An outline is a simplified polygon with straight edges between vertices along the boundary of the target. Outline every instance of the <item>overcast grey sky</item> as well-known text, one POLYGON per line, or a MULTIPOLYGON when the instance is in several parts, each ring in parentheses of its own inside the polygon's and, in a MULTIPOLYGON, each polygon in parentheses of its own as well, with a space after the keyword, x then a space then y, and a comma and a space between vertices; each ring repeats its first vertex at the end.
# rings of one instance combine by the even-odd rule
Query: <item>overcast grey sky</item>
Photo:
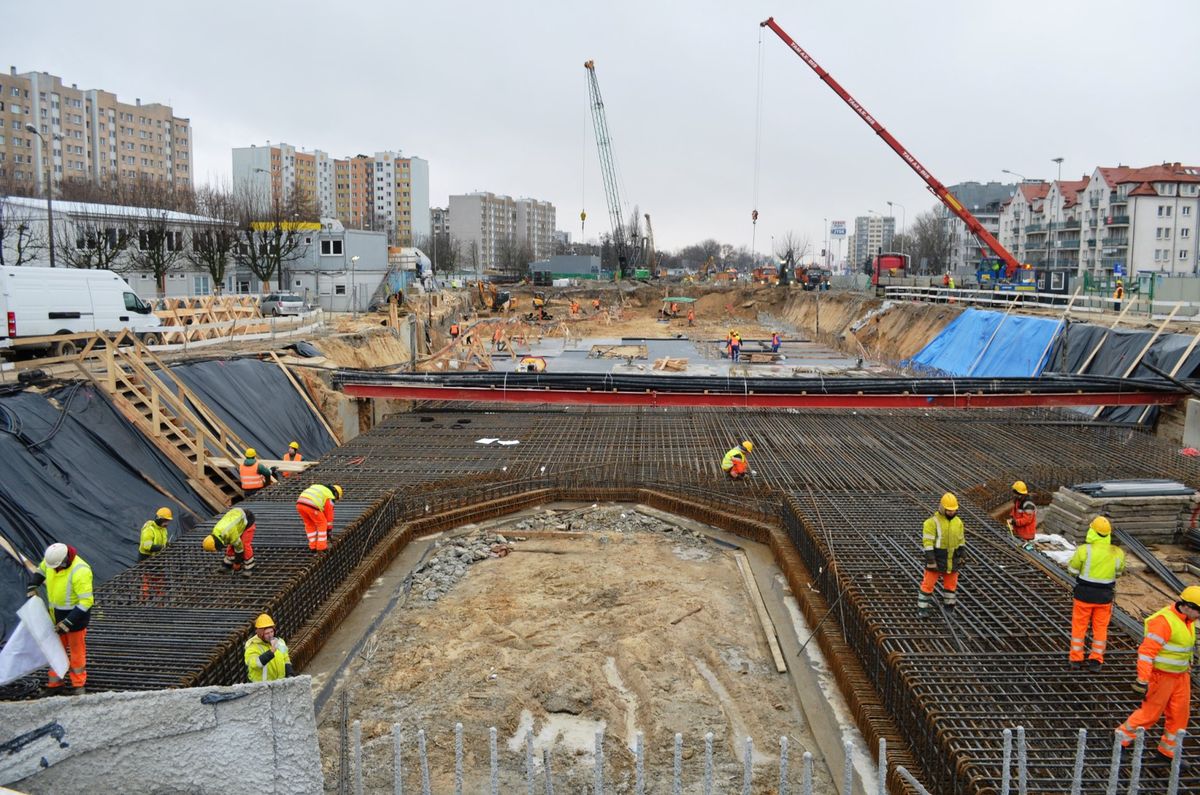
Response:
MULTIPOLYGON (((943 182, 1005 180, 1005 167, 1032 177, 1054 177, 1053 157, 1063 156, 1063 178, 1077 178, 1097 165, 1146 165, 1167 160, 1200 163, 1200 56, 1193 40, 1200 20, 1200 3, 1098 0, 1009 0, 1001 3, 858 0, 816 3, 702 0, 688 2, 527 0, 452 2, 312 2, 102 3, 56 2, 52 17, 35 2, 7 7, 0 37, 9 65, 61 75, 66 82, 115 92, 123 100, 164 101, 193 122, 197 183, 229 179, 231 147, 280 141, 341 156, 394 148, 430 161, 432 204, 444 205, 449 194, 483 190, 549 200, 557 206, 558 227, 580 238, 579 209, 587 209, 589 239, 609 225, 589 114, 584 61, 594 58, 629 204, 652 214, 658 246, 671 249, 710 236, 739 246, 751 244, 759 22, 771 15, 943 182)), ((764 91, 757 250, 767 251, 771 234, 806 233, 820 248, 824 218, 846 220, 897 203, 909 220, 935 203, 919 178, 774 35, 764 29, 764 91)))

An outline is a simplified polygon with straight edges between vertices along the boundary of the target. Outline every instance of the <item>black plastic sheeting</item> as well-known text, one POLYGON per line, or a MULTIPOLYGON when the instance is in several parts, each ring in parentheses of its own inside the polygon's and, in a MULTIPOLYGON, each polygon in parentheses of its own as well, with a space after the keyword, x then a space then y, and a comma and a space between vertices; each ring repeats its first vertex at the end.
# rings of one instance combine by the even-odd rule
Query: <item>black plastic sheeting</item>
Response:
MULTIPOLYGON (((203 500, 194 492, 174 465, 139 433, 92 385, 80 383, 44 395, 27 391, 0 397, 0 531, 20 552, 38 563, 46 546, 57 541, 75 546, 94 571, 100 583, 136 562, 140 528, 160 506, 169 505, 177 517, 171 528, 172 539, 209 512, 203 500), (167 498, 151 481, 179 499, 167 498)), ((5 640, 16 625, 15 611, 25 599, 25 576, 21 567, 7 555, 0 552, 0 626, 5 640)))
POLYGON ((300 442, 303 457, 307 460, 318 458, 334 448, 334 441, 276 363, 245 358, 172 365, 171 369, 205 404, 211 411, 248 445, 254 447, 261 458, 282 458, 292 440, 300 442))
MULTIPOLYGON (((1153 336, 1153 332, 1148 330, 1109 330, 1101 326, 1076 323, 1070 324, 1065 334, 1060 336, 1048 370, 1063 374, 1076 373, 1103 338, 1103 344, 1083 374, 1121 377, 1153 336)), ((1162 334, 1154 343, 1141 360, 1171 373, 1193 338, 1189 335, 1173 334, 1162 334)), ((1106 408, 1097 419, 1111 422, 1152 424, 1158 417, 1159 407, 1128 406, 1106 408)), ((1200 346, 1196 346, 1176 375, 1181 380, 1192 378, 1200 365, 1200 346)), ((1152 381, 1162 379, 1140 363, 1130 377, 1152 381)))

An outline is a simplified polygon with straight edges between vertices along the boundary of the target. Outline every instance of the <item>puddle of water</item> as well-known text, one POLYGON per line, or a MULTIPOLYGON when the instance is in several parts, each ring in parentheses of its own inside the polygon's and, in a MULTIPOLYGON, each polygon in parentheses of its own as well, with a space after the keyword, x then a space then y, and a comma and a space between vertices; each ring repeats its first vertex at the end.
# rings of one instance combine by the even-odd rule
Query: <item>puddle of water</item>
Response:
POLYGON ((708 549, 704 547, 687 547, 680 545, 672 548, 672 552, 679 560, 688 561, 704 561, 709 560, 712 556, 712 552, 708 549))
POLYGON ((617 668, 614 657, 607 657, 604 667, 605 678, 608 682, 618 693, 625 704, 625 745, 631 752, 635 750, 635 740, 637 731, 636 718, 636 711, 638 704, 637 696, 626 687, 617 668))
MULTIPOLYGON (((576 762, 594 763, 595 733, 606 729, 606 723, 568 714, 556 713, 547 716, 533 738, 535 764, 540 766, 543 749, 550 748, 556 757, 561 757, 564 753, 576 762)), ((525 735, 534 729, 534 719, 530 710, 522 710, 516 732, 507 742, 508 750, 524 755, 525 735)))

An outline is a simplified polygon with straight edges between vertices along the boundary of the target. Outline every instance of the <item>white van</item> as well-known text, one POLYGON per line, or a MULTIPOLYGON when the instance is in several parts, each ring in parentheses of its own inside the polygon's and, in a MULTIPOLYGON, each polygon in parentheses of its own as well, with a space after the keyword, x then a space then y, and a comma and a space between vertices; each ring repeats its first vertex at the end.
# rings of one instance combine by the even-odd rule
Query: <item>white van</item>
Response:
POLYGON ((0 347, 12 348, 29 347, 53 348, 54 355, 70 355, 77 346, 70 341, 22 347, 21 339, 59 334, 77 334, 100 330, 114 332, 128 328, 148 344, 161 344, 161 319, 153 313, 150 305, 140 299, 120 276, 109 270, 0 266, 0 347))

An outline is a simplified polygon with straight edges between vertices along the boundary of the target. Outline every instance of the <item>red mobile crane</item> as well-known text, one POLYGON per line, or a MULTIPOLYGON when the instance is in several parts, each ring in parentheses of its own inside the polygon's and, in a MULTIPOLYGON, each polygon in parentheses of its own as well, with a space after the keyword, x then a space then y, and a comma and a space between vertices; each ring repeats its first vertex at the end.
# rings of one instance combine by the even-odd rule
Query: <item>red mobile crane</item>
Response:
POLYGON ((777 24, 772 17, 762 22, 761 26, 770 28, 848 105, 923 179, 932 193, 952 212, 965 223, 972 234, 982 243, 981 251, 986 257, 988 249, 1005 263, 1007 277, 1011 278, 1021 267, 1018 261, 978 220, 972 213, 962 206, 943 184, 935 177, 851 95, 777 24))

